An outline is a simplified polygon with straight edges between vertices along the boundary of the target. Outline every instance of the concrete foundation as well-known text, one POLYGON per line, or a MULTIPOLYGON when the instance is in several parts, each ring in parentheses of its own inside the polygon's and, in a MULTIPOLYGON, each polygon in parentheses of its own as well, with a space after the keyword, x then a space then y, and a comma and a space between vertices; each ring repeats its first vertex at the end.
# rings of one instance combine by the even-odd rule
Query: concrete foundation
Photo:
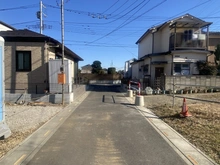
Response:
POLYGON ((127 90, 127 97, 133 97, 133 90, 127 90))
POLYGON ((9 137, 11 135, 11 131, 7 124, 5 122, 1 122, 0 125, 0 137, 4 139, 9 137))
POLYGON ((144 96, 137 95, 135 98, 135 105, 138 106, 144 106, 144 96))

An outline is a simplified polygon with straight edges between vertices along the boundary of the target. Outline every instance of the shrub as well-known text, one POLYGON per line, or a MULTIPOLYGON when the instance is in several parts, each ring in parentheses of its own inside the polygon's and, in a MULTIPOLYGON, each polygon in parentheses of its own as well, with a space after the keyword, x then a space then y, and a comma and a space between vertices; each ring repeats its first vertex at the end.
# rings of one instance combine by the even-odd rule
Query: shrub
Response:
POLYGON ((217 75, 218 71, 217 67, 215 66, 213 66, 209 65, 209 63, 205 61, 198 61, 197 63, 197 67, 199 71, 199 74, 202 75, 217 75))

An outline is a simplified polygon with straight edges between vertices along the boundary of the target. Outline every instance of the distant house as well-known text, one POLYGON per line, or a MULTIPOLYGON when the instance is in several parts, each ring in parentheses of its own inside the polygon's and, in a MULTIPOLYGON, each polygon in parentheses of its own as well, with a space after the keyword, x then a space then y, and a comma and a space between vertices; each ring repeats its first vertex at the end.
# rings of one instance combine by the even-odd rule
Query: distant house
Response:
POLYGON ((132 59, 131 59, 125 62, 124 71, 124 78, 131 78, 132 76, 132 65, 131 64, 137 60, 134 58, 132 59))
MULTIPOLYGON (((138 60, 131 66, 136 69, 136 73, 132 74, 132 78, 136 77, 139 79, 145 78, 149 78, 152 86, 154 86, 156 81, 164 74, 169 75, 194 75, 198 74, 196 63, 201 60, 203 61, 207 61, 209 56, 211 56, 214 49, 210 50, 210 43, 214 44, 212 39, 210 41, 209 26, 213 23, 204 21, 189 14, 185 14, 185 15, 163 23, 163 24, 153 27, 149 29, 140 37, 136 43, 138 46, 138 60)), ((217 44, 218 42, 214 43, 217 44)))
MULTIPOLYGON (((216 47, 219 43, 220 45, 220 32, 209 32, 209 50, 214 52, 216 49, 216 47)), ((208 55, 208 60, 210 63, 214 63, 216 62, 215 57, 215 55, 213 54, 209 56, 208 55)))
MULTIPOLYGON (((22 30, 17 30, 13 28, 9 30, 5 31, 0 31, 0 36, 4 37, 5 43, 5 85, 6 93, 22 93, 25 91, 31 94, 41 94, 50 89, 49 75, 49 71, 48 64, 50 60, 57 60, 62 58, 62 44, 58 41, 48 36, 37 33, 26 29, 22 30)), ((78 62, 83 60, 82 58, 66 47, 64 49, 64 59, 72 63, 70 70, 72 70, 73 75, 67 75, 71 81, 77 76, 78 62)), ((1 29, 6 29, 10 27, 6 26, 2 28, 4 24, 1 23, 1 29)), ((71 83, 67 85, 72 85, 71 83)))
POLYGON ((0 31, 8 31, 17 30, 15 28, 1 21, 0 22, 0 31))
POLYGON ((92 66, 89 64, 86 65, 81 67, 81 73, 92 73, 92 66))

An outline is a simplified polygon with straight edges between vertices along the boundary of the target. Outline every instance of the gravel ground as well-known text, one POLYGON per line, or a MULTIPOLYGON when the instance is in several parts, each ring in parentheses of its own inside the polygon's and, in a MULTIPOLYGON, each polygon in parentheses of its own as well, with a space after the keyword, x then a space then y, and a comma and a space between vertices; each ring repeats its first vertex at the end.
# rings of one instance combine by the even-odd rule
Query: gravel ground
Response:
POLYGON ((8 138, 0 141, 0 158, 2 157, 9 151, 18 145, 25 139, 30 135, 37 129, 54 116, 63 109, 63 106, 59 105, 42 105, 38 106, 22 105, 6 105, 5 108, 5 119, 7 124, 12 132, 12 135, 8 138))
POLYGON ((20 131, 22 132, 39 127, 39 124, 45 123, 47 121, 56 114, 62 109, 62 106, 30 106, 20 105, 12 106, 6 105, 6 122, 11 130, 12 132, 16 132, 20 131))

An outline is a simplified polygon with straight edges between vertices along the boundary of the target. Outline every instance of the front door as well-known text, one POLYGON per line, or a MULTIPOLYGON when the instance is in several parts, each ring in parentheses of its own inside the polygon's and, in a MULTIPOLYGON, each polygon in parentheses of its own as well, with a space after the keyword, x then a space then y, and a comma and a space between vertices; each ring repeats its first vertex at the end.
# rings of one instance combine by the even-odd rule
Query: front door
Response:
POLYGON ((156 67, 155 70, 155 79, 157 79, 157 78, 162 76, 160 75, 164 73, 164 68, 162 67, 156 67))

